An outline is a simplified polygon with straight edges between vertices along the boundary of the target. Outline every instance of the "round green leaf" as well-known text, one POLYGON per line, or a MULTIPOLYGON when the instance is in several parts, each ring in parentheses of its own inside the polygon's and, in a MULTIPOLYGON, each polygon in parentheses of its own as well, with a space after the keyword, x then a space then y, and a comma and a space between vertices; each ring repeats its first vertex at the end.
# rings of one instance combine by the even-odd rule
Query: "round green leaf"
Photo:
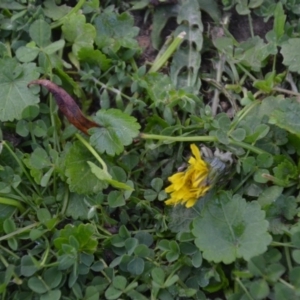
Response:
POLYGON ((231 134, 231 136, 234 140, 238 141, 242 141, 244 140, 246 136, 246 132, 245 129, 241 128, 237 128, 239 129, 235 129, 231 134))
POLYGON ((43 294, 40 298, 40 300, 57 300, 61 299, 61 291, 59 290, 52 290, 48 292, 49 293, 43 294))
POLYGON ((86 161, 96 162, 96 160, 92 154, 79 142, 74 142, 66 156, 65 162, 66 166, 66 170, 65 172, 68 179, 67 181, 70 187, 70 190, 79 194, 87 194, 96 193, 100 191, 108 186, 106 182, 99 180, 92 172, 90 167, 86 161))
POLYGON ((34 22, 31 25, 29 29, 29 34, 32 40, 40 47, 44 47, 50 43, 51 33, 51 29, 49 24, 43 20, 41 19, 39 19, 34 22))
POLYGON ((144 192, 144 196, 146 200, 150 201, 154 201, 157 197, 157 192, 151 189, 146 189, 144 192))
POLYGON ((254 174, 254 180, 259 183, 265 183, 269 180, 263 176, 265 175, 263 174, 269 174, 269 171, 266 169, 261 169, 257 170, 254 174))
POLYGON ((270 291, 269 287, 266 281, 262 279, 261 280, 257 280, 253 282, 251 282, 250 287, 250 292, 254 299, 260 300, 261 299, 266 299, 270 291))
POLYGON ((153 242, 153 238, 151 234, 147 232, 143 231, 139 231, 134 237, 138 239, 139 243, 139 244, 143 244, 149 247, 151 246, 153 242))
POLYGON ((163 180, 160 178, 154 178, 151 182, 151 187, 157 192, 158 192, 162 189, 163 185, 163 180))
POLYGON ((28 281, 28 287, 33 291, 39 294, 42 294, 47 292, 47 287, 43 281, 37 277, 31 277, 28 281))
POLYGON ((209 261, 231 263, 241 257, 248 261, 252 257, 265 252, 272 239, 268 232, 268 223, 265 219, 265 212, 261 210, 260 205, 256 202, 247 202, 239 195, 232 196, 229 192, 221 192, 218 198, 213 200, 209 201, 203 210, 200 216, 194 220, 192 233, 196 236, 195 243, 203 253, 203 257, 209 261))
POLYGON ((123 194, 119 191, 113 191, 109 193, 108 198, 108 202, 109 206, 113 208, 123 206, 125 205, 125 200, 123 194))
POLYGON ((3 223, 3 229, 6 234, 8 234, 14 232, 16 229, 16 225, 13 219, 6 219, 3 223))
POLYGON ((129 238, 127 239, 126 239, 125 243, 125 247, 127 251, 128 255, 131 255, 134 251, 138 244, 138 240, 135 238, 129 238))
POLYGON ((105 296, 107 300, 113 300, 118 299, 121 295, 122 293, 123 292, 117 289, 112 286, 110 286, 105 292, 105 296))
POLYGON ((127 279, 125 277, 121 276, 116 276, 113 280, 113 284, 114 288, 118 289, 119 290, 124 290, 127 284, 127 279))
POLYGON ((296 263, 300 264, 300 250, 296 249, 298 250, 293 250, 292 252, 292 256, 294 260, 296 263))
POLYGON ((257 156, 257 166, 261 168, 268 168, 272 166, 273 162, 273 156, 271 154, 267 153, 262 153, 257 156))
POLYGON ((196 253, 192 255, 192 263, 195 268, 199 268, 202 264, 203 259, 202 258, 201 252, 199 251, 196 252, 196 253))
POLYGON ((221 129, 218 129, 216 132, 216 136, 219 142, 226 145, 227 144, 229 144, 229 140, 226 132, 221 129))
POLYGON ((43 49, 46 54, 50 55, 56 52, 64 47, 65 43, 65 41, 63 40, 59 40, 57 41, 56 41, 47 46, 43 49))
POLYGON ((144 269, 144 264, 145 264, 143 259, 139 257, 135 257, 128 263, 127 268, 128 272, 129 272, 133 275, 139 275, 143 273, 144 269))
POLYGON ((162 268, 156 267, 157 268, 153 268, 151 272, 152 277, 153 281, 160 285, 161 287, 164 283, 165 278, 165 274, 162 268))
POLYGON ((30 234, 29 235, 31 240, 33 241, 41 237, 44 233, 44 231, 37 229, 33 228, 35 229, 31 229, 30 232, 30 234))
POLYGON ((147 246, 142 244, 143 245, 138 245, 134 250, 134 254, 139 257, 145 257, 149 256, 150 252, 150 250, 147 246))
POLYGON ((33 275, 38 269, 38 268, 31 257, 28 255, 26 255, 21 258, 21 274, 24 276, 29 277, 33 275))
POLYGON ((11 58, 7 58, 0 60, 0 105, 2 109, 0 111, 0 119, 2 122, 7 121, 11 121, 15 119, 21 119, 21 115, 23 110, 29 105, 33 105, 39 102, 39 97, 32 92, 37 89, 33 88, 28 89, 27 84, 31 81, 37 79, 39 75, 36 65, 32 63, 19 64, 15 59, 11 58))
POLYGON ((289 278, 292 284, 297 287, 298 290, 300 287, 300 267, 298 267, 300 266, 296 267, 291 270, 289 274, 289 278))
POLYGON ((30 48, 25 46, 21 46, 23 47, 18 48, 16 52, 16 57, 17 57, 19 61, 25 63, 30 62, 36 59, 40 51, 39 48, 30 48))
POLYGON ((16 133, 21 136, 24 137, 26 137, 29 133, 28 122, 25 120, 20 120, 17 122, 16 129, 16 133))
POLYGON ((42 208, 38 210, 37 213, 38 220, 42 223, 44 223, 51 219, 51 215, 47 208, 42 208))

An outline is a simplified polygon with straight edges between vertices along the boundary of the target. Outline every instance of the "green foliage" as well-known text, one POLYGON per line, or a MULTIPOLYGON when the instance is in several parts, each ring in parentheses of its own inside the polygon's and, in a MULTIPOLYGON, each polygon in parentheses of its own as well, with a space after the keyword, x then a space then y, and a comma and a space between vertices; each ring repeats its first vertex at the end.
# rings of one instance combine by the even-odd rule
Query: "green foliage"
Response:
POLYGON ((24 109, 29 106, 35 104, 39 102, 38 96, 32 93, 27 87, 28 82, 38 78, 39 74, 38 70, 34 63, 23 64, 19 64, 15 59, 11 58, 4 58, 0 60, 0 84, 1 90, 0 94, 1 98, 0 102, 2 107, 0 117, 1 122, 10 121, 17 119, 21 119, 21 114, 24 109))
POLYGON ((170 75, 174 85, 179 88, 189 88, 192 90, 198 90, 200 87, 200 82, 198 74, 201 62, 201 57, 199 53, 202 48, 203 39, 202 35, 203 27, 200 10, 197 0, 190 0, 192 1, 182 3, 179 9, 177 20, 179 25, 176 31, 178 33, 185 32, 186 36, 185 40, 175 54, 170 69, 170 75))
POLYGON ((207 206, 203 210, 200 217, 195 219, 193 226, 193 233, 196 238, 195 243, 203 253, 203 257, 209 261, 219 262, 221 261, 227 264, 231 263, 242 256, 247 261, 255 256, 265 252, 272 239, 267 232, 268 224, 265 219, 265 215, 256 202, 248 203, 238 195, 233 196, 228 193, 222 192, 215 203, 209 202, 207 206), (218 249, 223 249, 222 253, 218 249))
POLYGON ((105 182, 99 181, 95 175, 92 172, 87 162, 89 161, 96 162, 95 158, 92 155, 81 143, 75 142, 70 148, 65 158, 65 162, 66 166, 65 173, 68 179, 68 182, 70 186, 70 191, 75 192, 81 194, 87 194, 96 193, 100 191, 108 186, 105 182))
MULTIPOLYGON (((2 299, 132 299, 136 300, 223 299, 298 299, 300 287, 299 164, 300 144, 299 105, 299 6, 296 1, 255 0, 247 1, 225 0, 221 2, 204 0, 181 1, 145 0, 119 1, 99 0, 57 1, 0 0, 1 35, 0 40, 0 173, 0 294, 2 299), (200 178, 187 178, 210 189, 190 209, 180 204, 172 207, 164 204, 172 195, 165 191, 173 174, 180 172, 186 173, 191 161, 190 147, 192 143, 198 146, 209 170, 200 178), (40 78, 46 79, 62 88, 73 97, 88 121, 65 99, 57 99, 56 94, 29 82, 40 78), (92 125, 82 134, 76 130, 85 122, 92 125), (230 10, 233 16, 229 19, 226 10, 230 10)), ((185 175, 175 188, 187 187, 185 175)))
POLYGON ((66 40, 72 43, 72 52, 76 57, 81 49, 93 49, 93 43, 96 36, 96 31, 94 27, 90 24, 86 24, 86 19, 84 15, 78 15, 72 14, 69 18, 65 20, 62 27, 62 31, 66 40))
POLYGON ((132 143, 132 139, 137 136, 140 128, 140 126, 133 117, 127 115, 118 110, 114 109, 111 109, 106 111, 104 110, 99 111, 96 116, 95 119, 102 128, 96 128, 91 130, 92 135, 90 140, 92 145, 101 153, 105 152, 109 155, 119 154, 124 151, 124 147, 132 143))
POLYGON ((133 38, 138 34, 139 29, 133 26, 134 23, 131 15, 125 12, 119 15, 111 11, 107 10, 102 13, 102 14, 95 18, 95 27, 97 32, 96 43, 99 48, 106 51, 110 48, 113 52, 117 52, 121 47, 132 49, 138 49, 137 41, 133 38))

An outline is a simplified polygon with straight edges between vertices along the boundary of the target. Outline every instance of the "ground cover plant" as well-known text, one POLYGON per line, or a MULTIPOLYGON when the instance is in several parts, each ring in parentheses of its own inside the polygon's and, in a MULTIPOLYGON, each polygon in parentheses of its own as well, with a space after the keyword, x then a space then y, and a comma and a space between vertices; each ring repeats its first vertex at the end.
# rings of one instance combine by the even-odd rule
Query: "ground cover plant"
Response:
POLYGON ((300 9, 299 1, 251 0, 247 1, 165 0, 100 1, 94 0, 65 1, 1 0, 0 5, 0 108, 1 134, 0 179, 0 292, 3 299, 104 299, 163 300, 186 299, 300 299, 300 232, 299 211, 300 95, 299 91, 300 57, 299 19, 300 9))

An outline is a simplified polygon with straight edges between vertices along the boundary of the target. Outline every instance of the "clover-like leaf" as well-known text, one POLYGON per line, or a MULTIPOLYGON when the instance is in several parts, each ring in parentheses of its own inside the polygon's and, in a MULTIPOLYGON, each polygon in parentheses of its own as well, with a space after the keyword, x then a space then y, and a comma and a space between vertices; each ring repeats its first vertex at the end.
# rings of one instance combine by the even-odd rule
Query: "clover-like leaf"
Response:
POLYGON ((102 110, 98 111, 95 117, 95 121, 103 127, 97 128, 93 128, 88 131, 92 134, 90 140, 91 144, 101 153, 105 152, 110 155, 114 156, 116 154, 120 154, 124 150, 124 146, 131 144, 133 138, 137 136, 139 132, 140 126, 137 122, 135 118, 128 115, 117 109, 110 109, 108 110, 102 110))
POLYGON ((100 50, 96 50, 88 48, 81 48, 78 53, 78 56, 79 60, 85 62, 90 63, 90 64, 99 66, 101 69, 101 70, 105 71, 110 67, 111 61, 111 60, 107 58, 105 54, 103 54, 100 50))
POLYGON ((209 201, 201 213, 200 217, 194 220, 192 233, 196 236, 195 243, 203 253, 203 257, 209 261, 231 263, 238 258, 242 258, 248 260, 255 256, 265 252, 272 239, 267 231, 268 227, 268 223, 265 219, 265 212, 261 210, 260 205, 256 202, 247 202, 239 195, 232 196, 229 192, 221 192, 217 199, 209 201))
POLYGON ((72 8, 72 7, 67 6, 66 4, 60 5, 61 6, 56 5, 55 1, 49 0, 47 0, 42 3, 44 7, 43 9, 43 13, 49 18, 50 18, 53 20, 58 20, 62 18, 67 15, 72 8))
POLYGON ((49 24, 45 21, 41 19, 37 19, 33 24, 32 23, 29 29, 29 34, 32 40, 40 47, 44 47, 50 44, 51 33, 51 29, 49 24))
POLYGON ((7 121, 11 121, 15 119, 21 119, 21 115, 23 110, 27 107, 35 104, 39 102, 39 97, 35 95, 27 88, 27 84, 31 81, 38 78, 39 74, 36 67, 35 63, 20 64, 14 59, 9 58, 5 58, 0 60, 0 119, 2 122, 7 121))
POLYGON ((87 162, 87 161, 91 161, 96 163, 96 160, 90 152, 79 142, 74 142, 67 154, 65 163, 66 165, 66 170, 65 172, 68 179, 67 181, 70 187, 70 190, 79 194, 87 194, 96 193, 100 191, 109 185, 104 181, 99 180, 92 172, 87 162))
POLYGON ((119 15, 113 12, 105 11, 95 18, 95 25, 97 32, 96 43, 101 50, 104 47, 108 47, 114 52, 118 51, 120 47, 134 49, 138 48, 138 43, 134 38, 138 33, 139 29, 136 27, 134 27, 134 20, 132 16, 125 12, 119 15))
POLYGON ((75 55, 77 55, 79 50, 83 48, 88 49, 93 49, 93 43, 96 35, 96 31, 93 25, 86 23, 86 19, 84 15, 77 14, 73 14, 67 19, 62 27, 63 32, 67 41, 73 43, 72 50, 75 55))

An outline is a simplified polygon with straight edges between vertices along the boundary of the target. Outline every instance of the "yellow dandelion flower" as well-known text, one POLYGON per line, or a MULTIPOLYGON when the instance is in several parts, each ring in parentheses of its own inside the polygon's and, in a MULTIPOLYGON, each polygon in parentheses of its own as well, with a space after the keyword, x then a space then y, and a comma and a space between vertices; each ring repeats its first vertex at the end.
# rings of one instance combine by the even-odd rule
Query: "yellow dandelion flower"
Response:
POLYGON ((204 181, 206 180, 210 170, 210 166, 202 159, 200 151, 196 145, 192 143, 191 149, 193 156, 188 160, 189 165, 187 169, 183 172, 176 173, 167 179, 171 182, 171 185, 166 188, 165 191, 170 194, 170 198, 165 203, 168 205, 176 205, 180 203, 185 205, 188 208, 193 206, 201 196, 202 198, 211 187, 204 181))

